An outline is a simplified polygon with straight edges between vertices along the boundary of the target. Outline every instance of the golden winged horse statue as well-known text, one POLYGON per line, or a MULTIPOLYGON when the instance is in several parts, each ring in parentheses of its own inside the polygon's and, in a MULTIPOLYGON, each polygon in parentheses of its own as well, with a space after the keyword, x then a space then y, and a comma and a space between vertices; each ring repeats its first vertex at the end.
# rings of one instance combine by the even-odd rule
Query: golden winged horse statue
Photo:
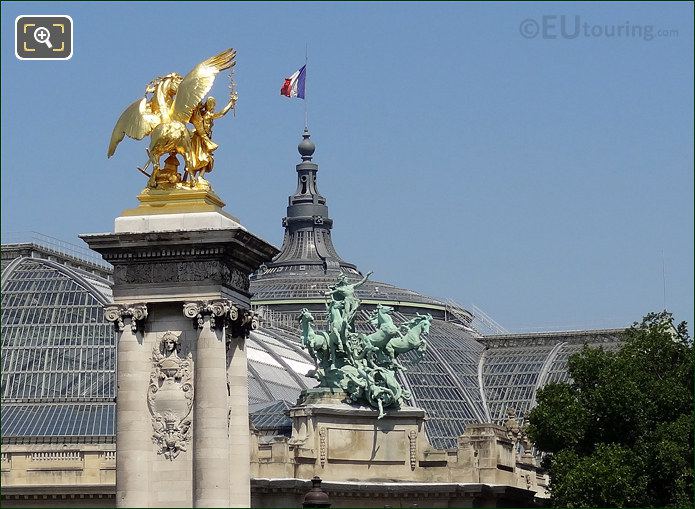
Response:
MULTIPOLYGON (((157 187, 160 168, 159 160, 163 154, 182 155, 185 163, 184 179, 191 188, 204 183, 203 174, 212 170, 214 161, 212 152, 219 146, 211 140, 213 122, 235 107, 237 96, 232 83, 229 102, 219 111, 215 112, 215 100, 212 96, 203 100, 212 87, 216 76, 220 71, 232 68, 235 64, 236 50, 228 49, 200 63, 184 77, 176 73, 156 78, 146 86, 145 95, 128 106, 119 118, 112 132, 107 154, 109 158, 115 153, 116 148, 126 135, 139 141, 149 134, 148 161, 140 171, 149 176, 148 187, 157 187), (153 170, 151 176, 145 171, 151 163, 153 170), (193 130, 189 129, 188 124, 192 124, 193 130)), ((172 185, 182 180, 176 171, 172 185)))

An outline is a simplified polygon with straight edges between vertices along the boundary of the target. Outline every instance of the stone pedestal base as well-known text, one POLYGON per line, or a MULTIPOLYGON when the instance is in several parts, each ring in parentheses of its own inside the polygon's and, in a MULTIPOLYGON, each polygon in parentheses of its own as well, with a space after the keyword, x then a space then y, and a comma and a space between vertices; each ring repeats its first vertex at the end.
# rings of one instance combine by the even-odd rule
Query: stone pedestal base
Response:
POLYGON ((222 209, 225 204, 208 184, 192 188, 183 182, 163 188, 145 188, 138 196, 139 206, 133 209, 128 209, 123 212, 122 216, 161 214, 172 214, 206 212, 217 212, 227 215, 222 209))
POLYGON ((216 212, 198 212, 194 213, 128 215, 115 218, 115 233, 145 233, 175 231, 204 230, 239 229, 245 230, 233 216, 216 212))
POLYGON ((125 210, 115 221, 115 233, 146 233, 172 231, 182 231, 220 229, 245 229, 239 222, 237 218, 222 210, 224 204, 218 196, 209 188, 189 188, 184 184, 179 184, 171 189, 155 189, 147 188, 138 195, 139 205, 135 208, 125 210))
POLYGON ((353 478, 364 480, 410 480, 418 461, 418 451, 429 447, 423 426, 425 415, 424 410, 407 406, 388 411, 385 417, 377 419, 379 412, 370 407, 350 405, 342 402, 346 394, 330 389, 311 389, 303 392, 303 404, 290 409, 293 426, 291 442, 295 450, 295 458, 299 478, 310 478, 315 474, 326 480, 341 480, 353 478))

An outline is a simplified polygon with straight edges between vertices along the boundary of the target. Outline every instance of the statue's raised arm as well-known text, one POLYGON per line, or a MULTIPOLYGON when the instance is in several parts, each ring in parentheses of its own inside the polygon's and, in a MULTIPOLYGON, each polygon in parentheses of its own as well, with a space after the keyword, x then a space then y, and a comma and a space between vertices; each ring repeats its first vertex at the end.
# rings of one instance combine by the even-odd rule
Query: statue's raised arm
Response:
POLYGON ((330 296, 335 300, 341 301, 354 298, 354 293, 355 289, 365 284, 369 277, 374 272, 370 271, 358 282, 351 284, 345 274, 340 275, 335 285, 329 286, 329 290, 323 293, 326 297, 330 296))
POLYGON ((369 271, 361 280, 353 285, 354 288, 357 288, 365 284, 367 281, 369 277, 373 272, 374 271, 369 271))
POLYGON ((235 108, 238 96, 232 87, 230 91, 230 97, 227 103, 220 111, 212 113, 211 118, 216 119, 220 118, 227 114, 229 110, 235 108))

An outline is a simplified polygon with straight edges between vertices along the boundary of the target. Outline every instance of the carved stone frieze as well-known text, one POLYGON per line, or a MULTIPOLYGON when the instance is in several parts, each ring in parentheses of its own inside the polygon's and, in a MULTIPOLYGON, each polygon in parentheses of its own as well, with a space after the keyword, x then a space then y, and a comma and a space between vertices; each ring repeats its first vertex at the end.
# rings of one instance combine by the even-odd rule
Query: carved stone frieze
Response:
POLYGON ((230 269, 229 280, 233 287, 239 288, 247 292, 248 292, 250 285, 250 281, 248 275, 242 271, 236 268, 230 269))
POLYGON ((136 263, 125 265, 114 265, 114 284, 149 284, 153 283, 202 282, 209 281, 230 286, 245 292, 248 292, 250 282, 247 274, 235 267, 230 266, 218 260, 193 260, 189 261, 161 261, 145 263, 136 263))
POLYGON ((133 333, 137 332, 138 328, 142 331, 146 319, 148 315, 147 307, 145 303, 136 303, 134 304, 112 304, 105 306, 105 317, 107 321, 113 322, 118 332, 123 332, 125 328, 125 319, 130 317, 131 321, 130 326, 133 333))
POLYGON ((182 452, 186 450, 191 437, 190 427, 191 421, 190 416, 192 409, 194 395, 192 355, 189 351, 185 357, 181 356, 181 344, 179 335, 169 330, 154 347, 152 353, 152 368, 147 398, 153 429, 152 441, 158 446, 157 453, 172 461, 182 452))

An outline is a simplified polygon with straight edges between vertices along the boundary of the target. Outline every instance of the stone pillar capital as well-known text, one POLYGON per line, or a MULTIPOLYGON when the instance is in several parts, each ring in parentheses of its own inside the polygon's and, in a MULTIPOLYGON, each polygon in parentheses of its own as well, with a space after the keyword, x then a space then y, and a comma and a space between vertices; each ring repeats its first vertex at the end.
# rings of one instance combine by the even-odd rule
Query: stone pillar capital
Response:
POLYGON ((248 338, 251 331, 259 328, 262 320, 260 315, 250 310, 238 310, 234 314, 230 313, 230 319, 229 326, 231 330, 231 336, 237 338, 248 338))
POLYGON ((133 333, 143 329, 144 322, 148 316, 148 312, 146 303, 135 303, 131 304, 109 304, 104 307, 106 320, 112 322, 119 333, 125 331, 125 318, 131 318, 130 326, 133 333))
POLYGON ((237 313, 237 308, 231 301, 223 299, 222 300, 206 301, 199 301, 185 302, 183 306, 183 312, 186 317, 193 319, 198 328, 202 328, 204 324, 204 316, 210 316, 210 328, 222 328, 232 312, 237 313))
POLYGON ((250 331, 259 328, 261 321, 261 317, 256 313, 247 309, 240 308, 229 300, 221 299, 223 300, 185 302, 183 306, 183 312, 185 316, 192 319, 198 328, 202 328, 204 324, 204 316, 210 316, 210 328, 220 328, 225 326, 230 327, 231 337, 248 337, 250 331))

